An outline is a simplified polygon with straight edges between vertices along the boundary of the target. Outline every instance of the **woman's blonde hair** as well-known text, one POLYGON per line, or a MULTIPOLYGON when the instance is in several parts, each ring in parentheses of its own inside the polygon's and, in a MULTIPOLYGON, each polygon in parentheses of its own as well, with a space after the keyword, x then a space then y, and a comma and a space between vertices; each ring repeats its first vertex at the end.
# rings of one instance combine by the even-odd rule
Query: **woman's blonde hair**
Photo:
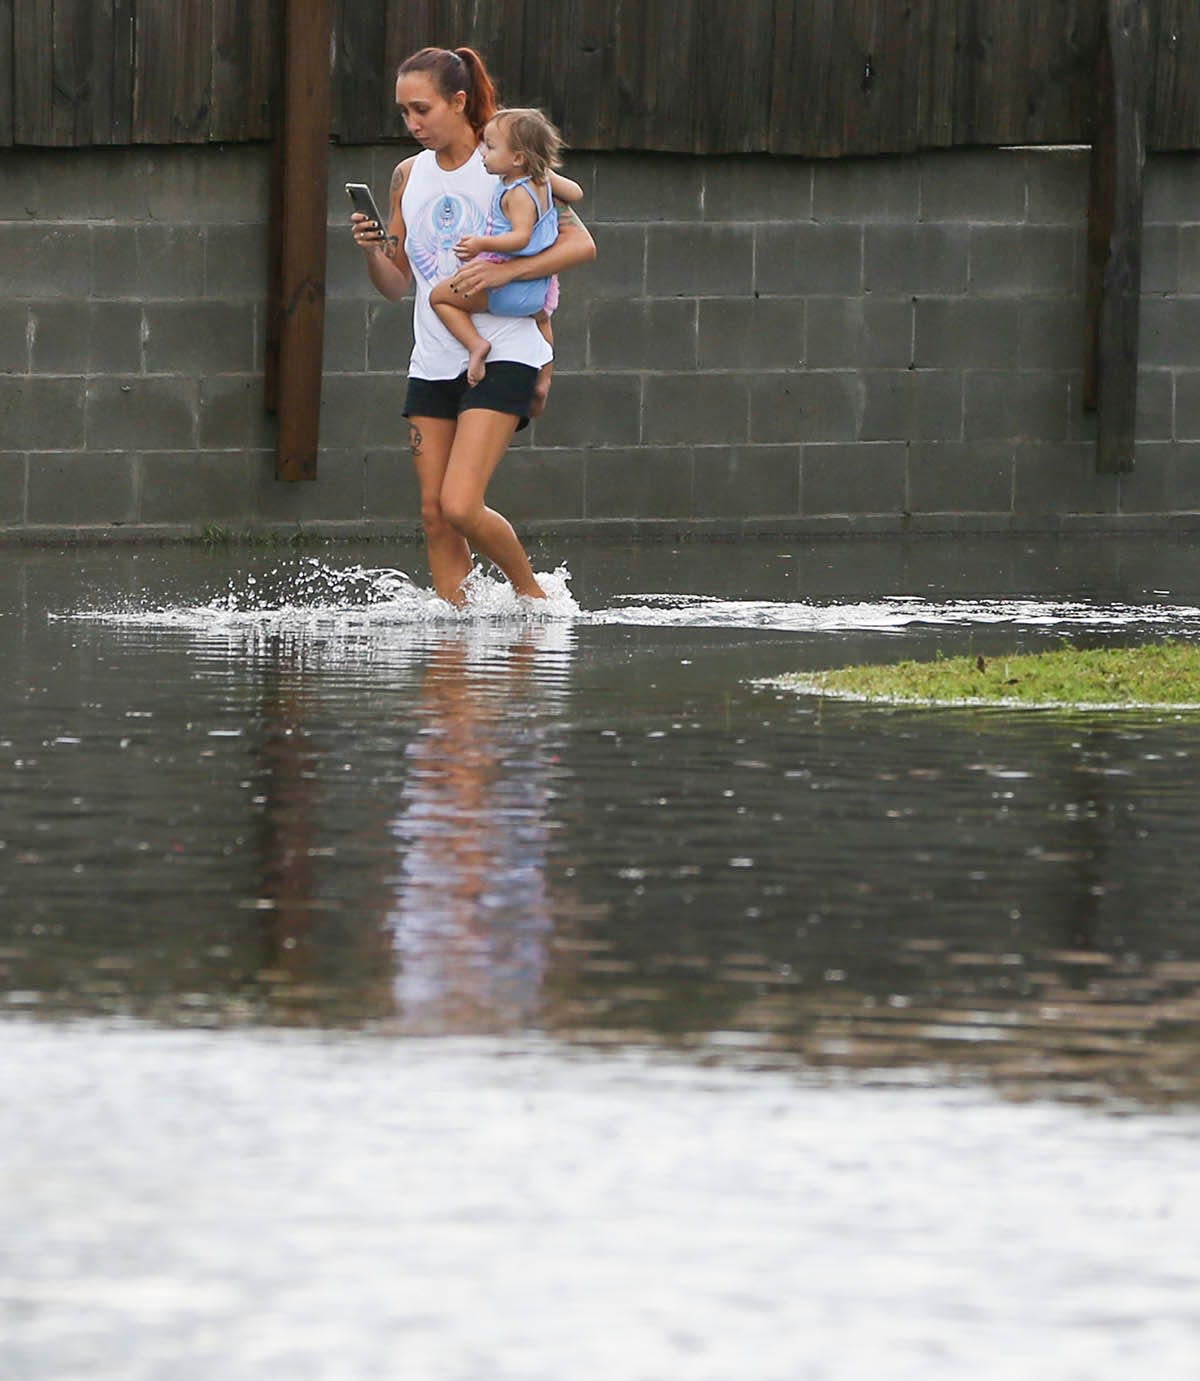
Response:
POLYGON ((492 118, 492 123, 499 125, 502 121, 505 136, 513 153, 523 157, 527 173, 536 182, 544 182, 551 169, 561 167, 564 142, 559 131, 541 110, 533 108, 502 108, 492 118))

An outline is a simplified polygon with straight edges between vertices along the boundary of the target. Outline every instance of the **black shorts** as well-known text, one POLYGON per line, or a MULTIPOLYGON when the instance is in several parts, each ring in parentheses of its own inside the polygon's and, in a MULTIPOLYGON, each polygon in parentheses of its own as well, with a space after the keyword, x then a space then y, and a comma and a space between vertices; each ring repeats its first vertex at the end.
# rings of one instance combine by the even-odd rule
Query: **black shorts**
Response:
POLYGON ((431 380, 409 377, 403 416, 456 419, 462 412, 475 407, 518 416, 518 431, 528 426, 530 406, 539 371, 533 366, 511 361, 487 363, 485 377, 474 388, 468 384, 466 370, 455 379, 431 380))

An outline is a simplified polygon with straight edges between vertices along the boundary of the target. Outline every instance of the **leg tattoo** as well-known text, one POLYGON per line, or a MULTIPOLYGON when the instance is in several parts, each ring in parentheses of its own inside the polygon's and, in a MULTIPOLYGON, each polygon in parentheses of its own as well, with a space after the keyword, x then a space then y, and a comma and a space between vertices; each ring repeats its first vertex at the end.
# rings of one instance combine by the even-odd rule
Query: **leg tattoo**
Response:
POLYGON ((414 458, 419 457, 422 453, 423 436, 418 426, 410 425, 410 444, 414 458))

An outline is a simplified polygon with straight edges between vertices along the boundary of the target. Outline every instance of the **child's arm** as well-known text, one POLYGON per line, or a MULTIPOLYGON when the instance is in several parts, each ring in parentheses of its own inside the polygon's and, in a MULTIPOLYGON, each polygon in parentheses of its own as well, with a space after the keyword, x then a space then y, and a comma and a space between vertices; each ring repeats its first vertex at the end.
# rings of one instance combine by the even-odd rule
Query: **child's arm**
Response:
POLYGON ((552 195, 558 200, 568 204, 578 202, 584 199, 585 193, 581 185, 562 175, 550 170, 548 178, 552 195))
POLYGON ((513 188, 501 198, 501 207, 514 228, 509 232, 494 236, 466 236, 455 245, 455 253, 461 259, 469 259, 483 253, 516 254, 528 245, 538 218, 538 207, 534 200, 524 189, 513 188))

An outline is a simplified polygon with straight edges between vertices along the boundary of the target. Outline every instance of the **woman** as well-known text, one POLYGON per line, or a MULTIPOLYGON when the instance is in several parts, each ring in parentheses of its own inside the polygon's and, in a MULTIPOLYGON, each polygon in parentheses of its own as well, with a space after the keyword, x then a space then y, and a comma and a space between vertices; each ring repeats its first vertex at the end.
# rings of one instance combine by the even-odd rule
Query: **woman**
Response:
POLYGON ((483 129, 496 112, 496 90, 479 55, 465 46, 454 51, 426 47, 400 65, 395 98, 409 131, 424 150, 401 163, 393 173, 386 239, 366 216, 352 216, 355 240, 365 252, 368 275, 382 296, 397 301, 415 283, 414 340, 405 410, 418 480, 431 577, 438 595, 458 607, 465 603, 464 581, 470 572, 472 546, 502 570, 519 596, 546 598, 520 542, 507 519, 484 504, 488 484, 515 432, 536 409, 539 373, 552 359, 552 350, 531 317, 476 316, 476 326, 491 343, 486 377, 474 387, 467 385, 467 351, 441 324, 428 299, 433 286, 445 277, 464 295, 557 273, 595 258, 595 245, 585 228, 571 214, 561 215, 559 239, 543 252, 498 263, 478 259, 460 266, 452 248, 465 235, 482 233, 495 186, 478 153, 483 129))

